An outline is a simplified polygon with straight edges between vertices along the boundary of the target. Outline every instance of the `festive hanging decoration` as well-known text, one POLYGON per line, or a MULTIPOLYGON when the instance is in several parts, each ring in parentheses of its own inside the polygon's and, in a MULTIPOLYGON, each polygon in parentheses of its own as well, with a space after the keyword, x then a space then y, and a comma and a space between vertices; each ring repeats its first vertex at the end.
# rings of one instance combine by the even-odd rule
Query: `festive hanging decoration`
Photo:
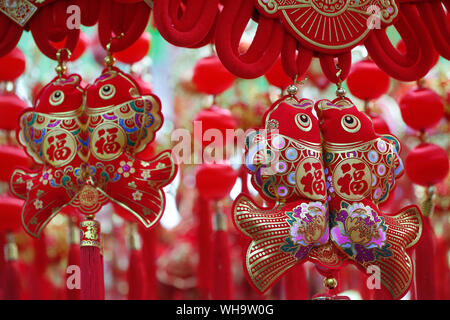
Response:
POLYGON ((395 180, 402 172, 401 160, 398 156, 401 144, 391 136, 381 137, 375 134, 371 120, 358 110, 348 99, 340 98, 333 101, 323 100, 315 104, 321 123, 312 115, 313 103, 309 100, 297 100, 291 95, 282 98, 272 105, 266 113, 264 120, 266 132, 264 137, 259 131, 247 136, 246 153, 246 163, 252 174, 252 182, 261 195, 273 204, 272 208, 258 207, 248 196, 240 195, 233 204, 236 226, 253 240, 248 250, 246 265, 250 279, 257 289, 265 292, 284 271, 307 258, 322 267, 329 283, 327 287, 334 289, 331 274, 349 260, 366 269, 370 264, 380 267, 382 289, 393 298, 400 298, 405 294, 411 284, 413 272, 411 261, 405 250, 412 247, 420 237, 421 215, 417 207, 411 205, 395 216, 381 215, 377 205, 385 200, 395 184, 395 180), (320 131, 323 135, 325 170, 322 155, 320 131), (397 275, 395 281, 390 280, 393 273, 397 275))

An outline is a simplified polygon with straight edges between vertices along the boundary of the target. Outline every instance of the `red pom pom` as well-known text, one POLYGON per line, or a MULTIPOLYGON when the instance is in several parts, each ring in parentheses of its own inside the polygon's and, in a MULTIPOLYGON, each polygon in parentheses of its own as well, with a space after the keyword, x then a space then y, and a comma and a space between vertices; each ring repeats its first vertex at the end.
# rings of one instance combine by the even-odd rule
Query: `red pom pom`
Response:
POLYGON ((212 56, 203 58, 197 62, 194 68, 192 80, 198 91, 208 94, 216 95, 221 93, 228 89, 232 86, 235 79, 235 76, 228 71, 217 56, 212 56))
POLYGON ((225 197, 229 194, 233 187, 237 178, 237 173, 230 165, 226 164, 203 164, 197 169, 196 176, 196 186, 201 196, 206 199, 211 200, 217 200, 221 199, 225 197))
POLYGON ((21 99, 16 95, 12 93, 0 95, 0 129, 7 130, 15 130, 18 120, 19 116, 24 109, 28 107, 25 101, 21 99))
POLYGON ((124 63, 131 64, 135 63, 141 60, 146 56, 150 49, 150 35, 148 32, 144 32, 131 46, 124 50, 113 54, 118 60, 124 63))
POLYGON ((25 70, 26 66, 26 60, 25 56, 21 50, 17 47, 16 47, 6 55, 0 58, 0 81, 13 81, 22 75, 25 70))
POLYGON ((368 60, 364 60, 353 64, 347 79, 347 84, 350 92, 356 97, 363 100, 370 100, 379 98, 389 90, 390 80, 389 76, 378 67, 374 62, 368 60))
POLYGON ((441 97, 433 91, 427 88, 414 88, 405 94, 401 99, 399 103, 400 108, 403 120, 407 125, 416 130, 424 130, 433 127, 441 120, 444 115, 444 106, 441 97))
MULTIPOLYGON (((236 121, 230 110, 221 108, 215 105, 208 108, 203 109, 198 113, 194 119, 194 122, 201 122, 201 136, 194 134, 194 136, 197 140, 201 138, 202 145, 206 146, 214 142, 218 146, 222 146, 226 144, 226 129, 236 129, 236 121), (205 132, 211 129, 217 129, 220 131, 222 139, 217 140, 211 139, 213 141, 205 141, 205 132)), ((194 130, 198 124, 194 124, 194 130)))
POLYGON ((424 186, 431 186, 440 182, 445 179, 449 171, 449 159, 444 149, 437 145, 428 143, 423 143, 410 151, 405 161, 405 167, 408 177, 415 183, 424 186))
POLYGON ((271 68, 269 69, 265 75, 265 77, 270 84, 279 88, 282 89, 286 88, 288 85, 292 84, 293 80, 286 74, 283 68, 281 60, 281 56, 279 56, 271 68))

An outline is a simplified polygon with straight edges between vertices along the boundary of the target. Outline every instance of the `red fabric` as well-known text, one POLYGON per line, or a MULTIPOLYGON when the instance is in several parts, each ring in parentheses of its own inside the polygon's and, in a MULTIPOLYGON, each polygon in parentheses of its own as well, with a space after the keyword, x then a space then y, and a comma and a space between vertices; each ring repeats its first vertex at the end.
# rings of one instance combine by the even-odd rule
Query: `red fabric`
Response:
POLYGON ((447 175, 449 171, 449 159, 446 151, 437 145, 429 143, 422 143, 409 152, 405 160, 405 165, 406 173, 411 180, 415 183, 424 186, 432 186, 442 181, 447 175))
POLYGON ((21 283, 21 277, 19 268, 18 261, 6 261, 3 267, 2 274, 2 282, 3 300, 18 300, 22 298, 22 291, 23 289, 21 283))
POLYGON ((242 78, 254 78, 263 75, 273 64, 280 53, 284 37, 284 30, 281 24, 276 20, 260 16, 258 19, 258 27, 253 40, 246 53, 241 54, 239 50, 241 38, 249 21, 254 13, 254 5, 252 1, 240 0, 226 0, 222 11, 218 19, 215 40, 217 53, 226 68, 236 75, 242 78))
POLYGON ((213 275, 212 298, 214 300, 232 300, 234 296, 233 279, 231 265, 230 249, 228 235, 226 230, 215 231, 214 235, 213 268, 213 275))
POLYGON ((345 79, 349 73, 351 65, 351 53, 347 52, 348 53, 339 54, 335 56, 319 53, 318 56, 320 59, 320 63, 322 70, 324 74, 329 80, 331 82, 337 83, 345 79), (341 68, 341 73, 338 79, 337 75, 337 67, 341 68), (337 58, 337 63, 336 65, 335 58, 337 58))
POLYGON ((211 29, 214 25, 217 16, 219 0, 190 1, 186 3, 180 0, 173 0, 171 1, 156 1, 154 4, 154 20, 158 30, 165 39, 174 45, 188 47, 194 47, 208 38, 211 29))
MULTIPOLYGON (((71 57, 67 60, 71 61, 74 61, 81 57, 84 53, 86 50, 89 41, 87 37, 84 33, 80 32, 80 34, 79 39, 73 52, 71 52, 71 57)), ((60 48, 64 48, 64 41, 59 42, 53 43, 54 46, 59 49, 60 48)))
POLYGON ((99 38, 102 45, 105 49, 113 36, 117 36, 123 32, 124 36, 120 38, 113 39, 110 48, 111 52, 116 52, 124 50, 129 47, 138 40, 142 33, 144 32, 149 20, 151 9, 145 2, 141 2, 130 4, 115 3, 108 0, 102 0, 98 25, 99 38))
POLYGON ((402 54, 395 49, 387 37, 385 29, 375 30, 371 33, 364 43, 368 51, 370 56, 380 68, 394 78, 403 81, 414 81, 424 76, 432 66, 435 54, 431 37, 429 36, 416 8, 413 3, 402 3, 399 9, 398 18, 394 24, 395 27, 404 41, 407 49, 406 54, 402 54))
POLYGON ((104 297, 103 267, 102 257, 101 256, 99 247, 89 246, 82 246, 80 249, 80 260, 81 282, 81 291, 80 296, 81 300, 104 300, 105 296, 104 297))
POLYGON ((264 76, 269 83, 270 84, 279 88, 282 90, 286 88, 289 85, 293 83, 293 79, 292 79, 285 73, 281 60, 281 56, 279 56, 275 61, 275 62, 270 69, 266 72, 264 76))
POLYGON ((147 282, 143 259, 141 250, 133 249, 130 252, 128 272, 127 276, 128 278, 129 291, 128 292, 128 300, 146 300, 147 296, 147 282))
POLYGON ((201 59, 196 63, 194 67, 192 81, 198 91, 207 94, 216 95, 221 93, 225 91, 230 88, 234 84, 235 76, 228 71, 217 56, 210 56, 201 59))
POLYGON ((435 271, 435 237, 430 221, 429 217, 424 217, 423 222, 422 237, 420 242, 415 248, 415 255, 416 259, 415 268, 415 281, 417 296, 418 300, 436 300, 435 271))
POLYGON ((12 50, 6 55, 0 58, 0 68, 2 71, 0 74, 0 81, 13 81, 21 75, 22 75, 25 70, 26 66, 26 60, 25 56, 21 50, 17 47, 12 50))
POLYGON ((289 34, 285 34, 283 45, 281 51, 281 58, 284 71, 285 71, 293 81, 296 76, 298 80, 301 80, 306 72, 307 72, 312 60, 313 56, 313 51, 309 49, 300 47, 299 44, 294 37, 289 34))
POLYGON ((147 300, 154 300, 158 299, 158 284, 156 276, 157 266, 156 267, 157 255, 158 227, 152 230, 148 230, 140 226, 139 228, 142 240, 142 253, 146 279, 147 295, 147 300))
POLYGON ((212 286, 213 251, 212 232, 213 234, 212 225, 212 219, 211 202, 203 197, 200 193, 197 197, 194 208, 196 214, 198 246, 199 258, 197 268, 197 276, 198 286, 202 299, 206 299, 210 298, 212 286))
POLYGON ((365 60, 352 64, 350 72, 347 78, 347 85, 350 92, 356 97, 363 100, 370 100, 378 98, 389 91, 390 80, 389 76, 376 65, 373 61, 368 60, 365 60))
MULTIPOLYGON (((68 29, 66 21, 66 15, 65 10, 69 4, 69 0, 62 0, 60 1, 56 1, 40 9, 34 17, 30 20, 29 25, 31 32, 37 46, 41 52, 51 59, 56 60, 56 55, 58 48, 51 42, 59 42, 65 39, 64 46, 73 53, 79 39, 80 29, 76 28, 72 29, 68 29)), ((63 59, 67 59, 67 54, 64 50, 61 54, 63 59)))
POLYGON ((436 294, 436 298, 440 300, 450 300, 450 270, 448 260, 448 250, 449 252, 448 239, 446 242, 445 236, 441 238, 437 239, 436 248, 436 252, 434 257, 435 271, 436 294))
POLYGON ((403 119, 408 126, 418 131, 428 129, 433 127, 444 117, 444 105, 441 97, 431 89, 416 87, 409 91, 400 99, 399 104, 402 116, 403 119))
MULTIPOLYGON (((78 244, 74 243, 72 243, 69 247, 68 260, 67 265, 70 266, 80 266, 80 248, 78 244)), ((67 285, 64 286, 65 290, 65 298, 68 300, 80 300, 80 289, 72 288, 74 289, 68 289, 67 285)), ((71 276, 72 275, 66 273, 66 281, 69 276, 71 276)))
POLYGON ((308 283, 306 275, 305 268, 303 264, 294 267, 287 271, 284 278, 284 282, 285 296, 286 300, 307 300, 309 292, 308 283))
POLYGON ((11 21, 6 15, 2 14, 0 16, 0 57, 5 55, 15 48, 21 37, 23 30, 23 28, 16 24, 11 22, 11 21))

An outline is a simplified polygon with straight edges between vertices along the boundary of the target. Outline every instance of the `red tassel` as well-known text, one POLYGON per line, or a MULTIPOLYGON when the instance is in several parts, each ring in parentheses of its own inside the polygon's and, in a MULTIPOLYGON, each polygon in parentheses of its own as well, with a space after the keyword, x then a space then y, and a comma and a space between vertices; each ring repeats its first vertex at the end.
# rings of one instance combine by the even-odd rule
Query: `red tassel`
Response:
POLYGON ((233 280, 231 266, 231 261, 229 243, 228 234, 226 228, 226 218, 224 214, 220 213, 215 213, 215 222, 214 243, 213 270, 213 277, 212 300, 229 300, 233 299, 233 280))
POLYGON ((90 219, 81 222, 80 260, 81 280, 81 291, 80 295, 82 300, 104 300, 103 261, 101 254, 100 225, 97 221, 90 219))
POLYGON ((154 300, 158 299, 158 285, 156 274, 156 264, 157 254, 156 250, 157 240, 157 230, 147 230, 140 226, 140 232, 142 240, 142 250, 143 262, 145 269, 146 278, 147 284, 147 300, 154 300))
POLYGON ((18 263, 18 249, 12 234, 7 234, 7 242, 5 246, 5 262, 3 268, 3 277, 2 281, 3 297, 4 300, 20 300, 22 291, 21 289, 20 274, 18 263))
MULTIPOLYGON (((74 224, 72 219, 69 216, 69 244, 70 242, 68 257, 68 261, 67 266, 80 266, 80 247, 78 242, 79 234, 77 229, 74 224)), ((67 281, 71 274, 66 274, 66 278, 65 295, 67 300, 80 300, 80 289, 75 288, 71 288, 67 285, 67 281)))
POLYGON ((132 223, 130 226, 130 254, 128 272, 127 276, 129 285, 128 300, 144 300, 146 297, 146 283, 147 285, 145 270, 143 262, 142 253, 140 249, 141 245, 140 246, 139 236, 136 224, 132 223))
POLYGON ((283 279, 284 283, 285 299, 288 300, 306 300, 308 297, 308 284, 305 269, 303 264, 298 265, 287 272, 283 279))
POLYGON ((210 201, 207 200, 198 195, 196 201, 196 206, 195 210, 197 213, 197 235, 199 250, 199 257, 197 273, 198 285, 201 297, 201 299, 206 299, 210 298, 212 286, 212 259, 211 259, 213 250, 212 243, 212 236, 211 205, 210 201))
POLYGON ((415 249, 416 267, 415 280, 417 299, 420 300, 436 300, 436 295, 435 278, 434 274, 435 270, 434 268, 435 246, 434 234, 429 217, 423 216, 423 227, 421 240, 415 249))
MULTIPOLYGON (((436 286, 436 299, 441 300, 450 300, 450 270, 448 262, 448 244, 444 238, 437 239, 435 261, 435 273, 437 276, 435 280, 436 286)), ((447 235, 444 230, 444 236, 447 235)))

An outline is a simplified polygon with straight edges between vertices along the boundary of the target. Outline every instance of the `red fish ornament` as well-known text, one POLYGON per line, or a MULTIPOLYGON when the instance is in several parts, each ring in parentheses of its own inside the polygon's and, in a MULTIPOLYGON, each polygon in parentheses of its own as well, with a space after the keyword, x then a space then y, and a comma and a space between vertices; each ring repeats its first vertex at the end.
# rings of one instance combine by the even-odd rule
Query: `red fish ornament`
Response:
POLYGON ((396 179, 400 177, 404 169, 399 155, 401 145, 395 137, 388 135, 380 136, 375 133, 372 122, 367 115, 359 111, 351 101, 345 98, 338 98, 332 102, 327 100, 321 100, 316 105, 320 120, 320 126, 323 137, 324 159, 326 167, 325 171, 328 187, 328 201, 330 212, 330 239, 341 252, 364 270, 377 267, 380 275, 381 289, 381 296, 397 299, 403 297, 409 288, 413 277, 413 265, 406 251, 415 245, 420 238, 422 221, 420 210, 415 206, 408 206, 399 213, 393 215, 382 213, 378 205, 387 199, 388 195, 394 188, 396 179))
POLYGON ((96 187, 102 202, 110 200, 118 204, 131 213, 147 227, 153 226, 161 217, 163 212, 165 200, 162 188, 174 178, 176 171, 176 167, 169 151, 163 152, 150 161, 142 161, 135 158, 134 154, 143 150, 154 138, 155 133, 161 126, 163 121, 160 99, 153 94, 141 95, 139 86, 130 75, 124 73, 117 68, 113 67, 106 69, 86 90, 86 113, 88 118, 89 146, 90 153, 88 170, 92 185, 96 187))
POLYGON ((79 75, 74 75, 57 77, 42 89, 34 107, 24 111, 20 117, 17 133, 18 140, 28 154, 36 163, 44 165, 40 170, 32 172, 19 169, 14 172, 11 178, 11 191, 18 197, 26 200, 22 212, 22 220, 25 230, 32 235, 38 237, 42 230, 47 224, 64 206, 69 205, 77 193, 81 190, 83 183, 82 168, 87 156, 87 142, 88 138, 83 131, 80 117, 83 111, 84 91, 80 84, 81 79, 79 75))
POLYGON ((329 222, 325 176, 318 119, 313 115, 314 103, 310 100, 304 99, 298 100, 290 96, 285 96, 273 104, 266 112, 263 121, 266 128, 249 134, 246 138, 246 154, 245 163, 252 175, 252 183, 263 198, 271 203, 272 207, 259 207, 248 196, 241 194, 234 202, 234 221, 239 230, 252 239, 245 262, 247 272, 252 284, 260 291, 265 292, 286 271, 298 263, 310 260, 329 267, 342 265, 342 258, 329 242, 329 222))

